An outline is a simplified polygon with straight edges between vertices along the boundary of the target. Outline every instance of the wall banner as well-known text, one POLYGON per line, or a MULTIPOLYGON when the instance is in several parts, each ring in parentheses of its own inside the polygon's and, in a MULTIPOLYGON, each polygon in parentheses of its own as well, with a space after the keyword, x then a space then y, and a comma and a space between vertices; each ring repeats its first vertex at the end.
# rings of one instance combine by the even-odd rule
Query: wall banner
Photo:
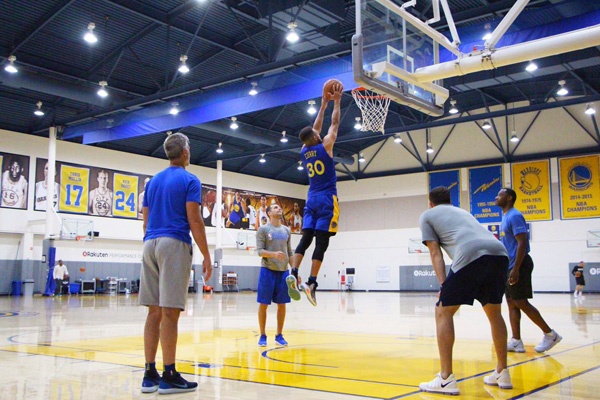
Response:
POLYGON ((90 171, 89 168, 79 167, 62 164, 60 170, 60 187, 59 210, 73 213, 88 214, 88 204, 89 182, 90 171))
POLYGON ((595 218, 600 216, 600 179, 599 175, 600 167, 600 156, 596 155, 582 157, 566 158, 559 159, 559 185, 561 205, 561 219, 595 218))
POLYGON ((550 169, 549 160, 526 162, 511 164, 513 190, 517 193, 517 199, 514 206, 521 212, 527 221, 552 221, 551 190, 550 169))
POLYGON ((490 223, 501 222, 502 214, 501 208, 496 205, 495 198, 498 193, 502 188, 503 176, 502 169, 502 165, 497 165, 493 166, 468 169, 469 183, 470 213, 481 223, 490 223))
POLYGON ((138 176, 134 175, 129 175, 118 173, 114 173, 113 178, 114 195, 113 198, 113 215, 117 217, 137 218, 138 212, 138 176))
POLYGON ((443 186, 447 187, 450 191, 451 199, 452 204, 457 207, 460 207, 460 191, 461 187, 460 182, 460 169, 455 169, 457 170, 452 170, 436 172, 429 172, 428 175, 429 184, 428 185, 429 191, 439 186, 443 186))

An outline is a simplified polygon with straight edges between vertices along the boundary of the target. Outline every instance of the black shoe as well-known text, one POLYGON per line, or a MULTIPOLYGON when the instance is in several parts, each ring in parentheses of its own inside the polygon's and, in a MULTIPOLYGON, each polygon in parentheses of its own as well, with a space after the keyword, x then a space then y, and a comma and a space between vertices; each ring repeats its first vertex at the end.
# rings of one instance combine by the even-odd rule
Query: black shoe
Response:
POLYGON ((160 381, 158 391, 159 394, 170 394, 177 393, 190 392, 196 390, 198 384, 195 382, 189 382, 184 379, 177 371, 170 377, 164 372, 160 381))

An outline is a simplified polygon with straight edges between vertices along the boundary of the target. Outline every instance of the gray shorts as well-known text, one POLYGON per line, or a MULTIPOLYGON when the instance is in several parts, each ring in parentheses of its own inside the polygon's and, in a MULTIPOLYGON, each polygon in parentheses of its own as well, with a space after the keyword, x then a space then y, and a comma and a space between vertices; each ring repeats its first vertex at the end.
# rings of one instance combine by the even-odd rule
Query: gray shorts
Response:
POLYGON ((144 242, 139 296, 139 304, 147 306, 157 305, 161 307, 185 309, 192 262, 192 246, 179 240, 168 237, 155 238, 144 242))

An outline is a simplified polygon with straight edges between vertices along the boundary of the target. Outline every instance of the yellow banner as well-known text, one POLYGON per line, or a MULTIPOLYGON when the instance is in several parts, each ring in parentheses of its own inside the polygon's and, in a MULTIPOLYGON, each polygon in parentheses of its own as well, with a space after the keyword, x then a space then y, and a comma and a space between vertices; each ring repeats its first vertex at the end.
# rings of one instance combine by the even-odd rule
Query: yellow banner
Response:
POLYGON ((514 206, 521 211, 527 221, 545 221, 552 220, 551 193, 551 185, 549 160, 542 160, 512 164, 512 181, 513 189, 517 194, 517 199, 514 206))
POLYGON ((138 210, 137 201, 138 203, 138 176, 121 174, 119 173, 114 173, 113 184, 114 191, 113 202, 113 216, 131 218, 137 218, 138 210))
POLYGON ((566 219, 589 218, 600 217, 600 180, 599 176, 600 164, 600 156, 595 155, 580 157, 559 159, 560 181, 561 215, 561 219, 566 219))
POLYGON ((78 167, 61 164, 60 179, 61 188, 60 192, 59 209, 61 211, 85 214, 89 213, 88 212, 89 175, 90 173, 88 168, 78 167))

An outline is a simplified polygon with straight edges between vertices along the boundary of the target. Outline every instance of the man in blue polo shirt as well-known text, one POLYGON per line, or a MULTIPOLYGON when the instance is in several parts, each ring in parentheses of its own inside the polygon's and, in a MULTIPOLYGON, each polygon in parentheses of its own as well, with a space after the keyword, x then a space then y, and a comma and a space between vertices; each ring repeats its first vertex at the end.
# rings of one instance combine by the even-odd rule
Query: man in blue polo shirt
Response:
POLYGON ((562 337, 552 329, 548 325, 539 312, 528 300, 533 297, 532 282, 532 274, 534 265, 532 259, 529 255, 530 248, 526 222, 521 212, 513 207, 517 197, 515 190, 508 188, 502 188, 495 199, 497 205, 503 209, 503 215, 500 232, 500 239, 506 248, 510 259, 509 270, 509 276, 505 292, 509 310, 509 316, 512 333, 512 337, 508 343, 508 351, 523 353, 525 349, 521 337, 520 325, 521 317, 521 311, 544 332, 544 336, 541 342, 533 349, 537 352, 544 352, 549 350, 561 341, 562 337))

